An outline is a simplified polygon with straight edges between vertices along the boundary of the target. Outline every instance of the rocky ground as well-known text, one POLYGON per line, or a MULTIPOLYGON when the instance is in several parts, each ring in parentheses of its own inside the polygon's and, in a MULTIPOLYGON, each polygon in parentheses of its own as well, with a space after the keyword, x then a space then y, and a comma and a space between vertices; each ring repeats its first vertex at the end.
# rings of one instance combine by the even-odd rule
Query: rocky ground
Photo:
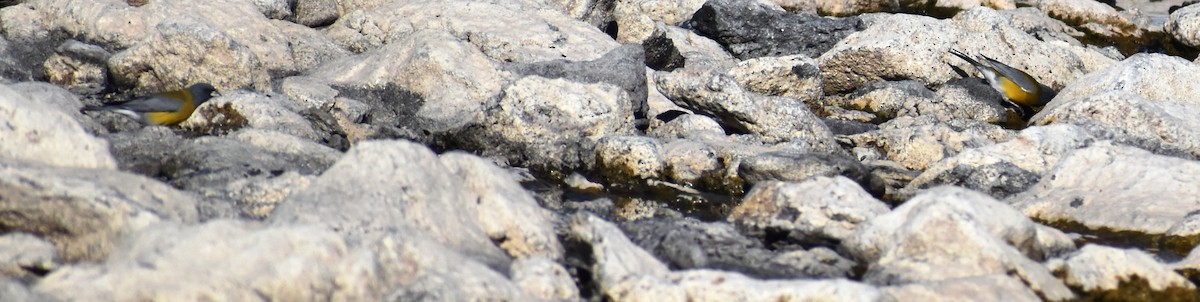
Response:
POLYGON ((1198 301, 1200 291, 1200 64, 1191 62, 1200 43, 1200 4, 1177 8, 1160 24, 1150 15, 1085 0, 906 1, 853 0, 415 0, 28 0, 0 2, 0 301, 791 301, 1198 301), (79 111, 84 107, 196 83, 211 82, 222 92, 179 126, 144 126, 114 113, 79 111), (1002 106, 998 95, 948 49, 1004 61, 1059 91, 1058 96, 1028 122, 1002 106))

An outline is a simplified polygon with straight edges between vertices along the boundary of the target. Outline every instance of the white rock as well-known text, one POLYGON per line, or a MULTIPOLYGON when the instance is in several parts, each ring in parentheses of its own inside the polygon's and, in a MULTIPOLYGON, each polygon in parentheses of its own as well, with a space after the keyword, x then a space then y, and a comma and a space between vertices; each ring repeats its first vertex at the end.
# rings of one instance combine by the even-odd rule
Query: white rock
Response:
POLYGON ((1199 298, 1195 285, 1143 251, 1131 249, 1120 249, 1092 244, 1084 247, 1062 259, 1051 260, 1047 265, 1058 274, 1063 276, 1063 280, 1069 285, 1088 293, 1106 291, 1130 291, 1138 293, 1134 296, 1157 300, 1167 297, 1184 300, 1193 300, 1199 298))
POLYGON ((1190 212, 1200 210, 1200 163, 1183 159, 1152 154, 1143 150, 1102 141, 1065 156, 1050 173, 1028 191, 1006 200, 1030 217, 1045 221, 1078 223, 1087 228, 1095 230, 1103 229, 1116 232, 1127 231, 1150 235, 1162 235, 1179 222, 1190 212))
POLYGON ((767 229, 790 232, 790 236, 798 238, 818 237, 839 240, 849 239, 855 233, 861 224, 889 211, 887 205, 874 198, 853 181, 844 177, 818 177, 799 183, 769 181, 757 184, 730 213, 727 219, 740 228, 761 232, 767 229))
POLYGON ((198 219, 196 198, 160 182, 138 175, 107 169, 66 168, 38 166, 25 166, 0 162, 0 191, 7 192, 0 202, 0 212, 11 214, 0 224, 0 228, 34 234, 54 243, 63 260, 100 260, 105 258, 122 235, 164 221, 195 223, 198 219))
POLYGON ((534 256, 539 256, 554 260, 562 258, 563 248, 558 241, 552 222, 554 214, 540 207, 536 200, 525 190, 509 172, 482 158, 462 152, 450 152, 439 156, 439 160, 452 173, 460 178, 464 188, 468 191, 467 199, 476 201, 473 205, 479 215, 478 220, 484 232, 511 256, 517 259, 534 256))
POLYGON ((328 169, 307 188, 291 194, 275 211, 267 221, 276 224, 313 224, 326 225, 355 241, 376 242, 393 230, 407 228, 421 230, 436 240, 452 249, 497 267, 507 268, 510 261, 505 253, 493 244, 481 225, 474 198, 470 198, 462 180, 438 160, 437 156, 425 146, 405 141, 370 141, 357 144, 333 166, 328 169))
POLYGON ((1042 227, 1009 206, 977 192, 951 187, 938 187, 926 191, 909 200, 889 213, 875 218, 860 227, 858 233, 842 245, 854 255, 870 263, 863 280, 873 284, 901 284, 937 281, 1015 272, 1032 290, 1051 300, 1062 300, 1073 296, 1070 290, 1052 275, 1048 269, 1032 259, 1044 259, 1074 249, 1074 244, 1058 231, 1057 241, 1040 239, 1049 232, 1039 232, 1042 227))
POLYGON ((0 120, 6 121, 0 127, 0 158, 9 161, 26 162, 65 167, 112 169, 116 168, 116 162, 110 153, 106 142, 90 135, 65 111, 83 107, 77 99, 69 98, 71 94, 59 88, 32 95, 18 92, 7 85, 0 85, 0 120), (75 105, 67 108, 59 108, 54 105, 64 102, 75 105))

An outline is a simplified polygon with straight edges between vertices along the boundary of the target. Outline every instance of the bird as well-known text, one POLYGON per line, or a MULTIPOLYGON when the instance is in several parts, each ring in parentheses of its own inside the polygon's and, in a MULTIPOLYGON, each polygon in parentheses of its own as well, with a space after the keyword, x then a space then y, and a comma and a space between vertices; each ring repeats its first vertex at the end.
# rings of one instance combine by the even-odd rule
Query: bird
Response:
POLYGON ((1057 91, 1050 87, 1040 83, 1027 73, 985 56, 981 55, 982 63, 955 49, 949 49, 950 53, 968 62, 980 72, 991 87, 1002 94, 1007 102, 1026 120, 1032 117, 1035 108, 1039 108, 1044 106, 1057 95, 1057 91))
POLYGON ((127 101, 95 107, 84 108, 85 111, 111 111, 128 116, 144 124, 163 125, 176 125, 189 118, 196 108, 213 97, 218 91, 209 83, 197 83, 190 86, 185 90, 179 90, 163 92, 151 95, 134 98, 127 101))

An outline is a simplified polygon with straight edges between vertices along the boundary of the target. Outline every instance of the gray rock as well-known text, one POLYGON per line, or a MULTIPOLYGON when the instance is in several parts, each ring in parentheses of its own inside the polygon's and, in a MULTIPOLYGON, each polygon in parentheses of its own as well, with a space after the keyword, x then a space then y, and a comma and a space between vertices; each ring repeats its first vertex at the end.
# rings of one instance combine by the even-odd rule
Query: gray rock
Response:
MULTIPOLYGON (((578 61, 593 60, 619 46, 615 41, 595 27, 562 14, 557 9, 530 3, 535 1, 485 1, 453 0, 449 1, 381 1, 377 6, 367 5, 356 5, 349 1, 341 1, 342 11, 346 13, 327 29, 328 36, 346 48, 359 53, 387 44, 406 43, 407 37, 420 31, 431 31, 452 36, 456 39, 470 44, 477 51, 498 62, 511 62, 526 63, 562 59, 578 61)), ((459 56, 450 56, 448 60, 457 60, 459 56)))
POLYGON ((689 19, 706 1, 700 0, 635 0, 633 1, 616 1, 612 11, 612 15, 618 29, 616 39, 619 43, 641 43, 647 40, 655 31, 656 23, 659 22, 670 25, 677 25, 689 19))
POLYGON ((787 152, 766 152, 744 158, 737 167, 737 175, 749 185, 770 181, 803 181, 821 177, 844 176, 856 182, 868 191, 877 196, 882 196, 885 188, 882 179, 872 174, 870 170, 860 162, 850 157, 838 154, 806 153, 799 154, 787 152))
MULTIPOLYGON (((383 284, 384 294, 377 300, 398 301, 481 301, 493 299, 507 301, 532 301, 528 294, 522 291, 522 287, 506 278, 507 273, 503 274, 470 256, 438 243, 435 239, 429 238, 427 231, 401 227, 395 231, 388 231, 382 239, 371 243, 366 247, 376 260, 379 278, 383 284)), ((510 268, 506 266, 499 269, 502 273, 510 268)))
MULTIPOLYGON (((714 64, 726 68, 730 68, 737 64, 738 60, 733 57, 721 44, 707 37, 698 34, 694 31, 674 26, 662 26, 665 38, 669 39, 684 59, 684 64, 696 64, 702 62, 706 64, 714 64)), ((652 53, 652 49, 647 49, 647 53, 652 53)), ((677 67, 684 67, 683 64, 677 67)))
POLYGON ((673 140, 663 145, 661 151, 662 156, 665 162, 665 168, 663 172, 665 179, 673 183, 690 187, 709 188, 720 188, 727 176, 727 171, 723 161, 715 147, 694 140, 673 140))
POLYGON ((166 88, 185 86, 195 81, 208 81, 219 87, 243 87, 250 85, 264 89, 268 74, 295 72, 287 40, 251 1, 157 2, 132 8, 123 0, 99 0, 80 5, 71 1, 39 1, 27 3, 46 20, 43 27, 51 32, 62 32, 77 39, 99 45, 110 50, 126 49, 114 55, 108 66, 117 83, 137 86, 140 92, 160 91, 166 88), (205 49, 195 49, 197 45, 206 45, 205 49), (103 16, 103 21, 97 21, 99 16, 103 16))
POLYGON ((114 170, 39 166, 25 166, 2 162, 0 166, 0 191, 7 192, 5 198, 0 201, 0 212, 10 213, 0 227, 7 230, 29 233, 53 242, 61 259, 68 261, 105 259, 120 236, 162 221, 193 223, 198 220, 197 203, 194 197, 159 182, 140 176, 114 170))
POLYGON ((580 300, 580 293, 574 281, 562 265, 549 258, 533 256, 519 259, 513 262, 512 270, 512 279, 520 288, 533 297, 546 300, 575 301, 580 300))
POLYGON ((882 151, 890 161, 895 161, 909 169, 923 170, 933 163, 967 149, 989 145, 1012 138, 1013 132, 990 123, 968 120, 957 120, 941 121, 931 116, 920 116, 918 117, 901 117, 883 123, 877 131, 851 135, 847 138, 854 146, 873 147, 882 151))
POLYGON ((212 99, 199 107, 188 120, 181 123, 180 127, 203 133, 226 133, 245 128, 270 130, 313 141, 321 141, 326 134, 317 132, 309 121, 298 113, 299 109, 295 102, 289 101, 282 97, 266 95, 260 93, 244 91, 231 91, 212 99))
POLYGON ((514 73, 522 77, 533 75, 551 79, 564 79, 575 82, 588 84, 595 83, 608 83, 622 88, 628 95, 628 99, 632 102, 633 114, 636 123, 643 125, 647 123, 647 115, 649 110, 647 102, 647 81, 645 69, 645 53, 641 45, 627 44, 616 48, 596 60, 580 62, 574 62, 563 60, 559 60, 531 63, 513 63, 502 66, 503 70, 514 73))
POLYGON ((842 279, 818 280, 755 280, 738 273, 703 270, 693 270, 671 273, 668 268, 643 249, 637 247, 613 225, 585 212, 572 217, 568 233, 569 245, 577 247, 576 253, 581 253, 585 260, 571 266, 590 274, 590 279, 596 284, 581 284, 597 294, 632 301, 689 301, 810 300, 814 298, 831 298, 844 301, 883 301, 882 293, 871 286, 842 279))
POLYGON ((844 177, 816 177, 800 183, 770 181, 757 184, 730 213, 727 220, 741 230, 759 237, 784 233, 789 241, 807 243, 831 241, 835 243, 847 239, 856 233, 860 225, 890 210, 887 205, 869 195, 859 185, 844 177))
POLYGON ((829 278, 849 277, 853 262, 841 257, 829 250, 815 249, 808 251, 802 249, 783 252, 769 251, 760 242, 743 236, 730 224, 718 222, 706 223, 690 219, 647 219, 624 222, 620 226, 630 235, 630 240, 650 252, 676 270, 699 269, 703 268, 737 272, 758 278, 774 279, 829 278))
POLYGON ((803 103, 793 98, 773 96, 766 96, 748 91, 737 83, 734 79, 723 72, 712 67, 689 65, 688 67, 669 72, 655 72, 655 81, 662 93, 678 105, 698 113, 713 117, 730 132, 758 135, 763 142, 774 143, 785 141, 802 142, 810 145, 814 149, 829 152, 837 148, 830 131, 803 103))
POLYGON ((598 193, 604 191, 604 185, 590 180, 586 177, 578 173, 573 173, 562 180, 564 186, 581 192, 598 193))
POLYGON ((450 152, 439 156, 439 160, 449 171, 459 178, 467 192, 465 199, 477 201, 471 205, 477 207, 478 221, 483 231, 512 257, 519 258, 538 256, 550 259, 562 259, 563 248, 558 241, 552 222, 554 214, 540 207, 532 195, 525 191, 513 175, 490 162, 476 156, 460 152, 450 152))
MULTIPOLYGON (((337 44, 321 32, 305 26, 287 21, 279 20, 271 20, 270 23, 279 30, 288 45, 294 71, 307 71, 326 62, 344 57, 351 56, 351 52, 337 44)), ((279 77, 273 74, 273 78, 279 77)))
POLYGON ((39 85, 19 87, 15 85, 0 85, 0 119, 5 121, 4 126, 0 128, 0 158, 6 161, 27 162, 54 166, 109 169, 116 167, 116 163, 109 151, 107 143, 88 134, 68 111, 77 114, 82 105, 75 97, 61 88, 45 85, 39 85))
MULTIPOLYGON (((1020 7, 1022 8, 1000 10, 1000 12, 1012 20, 1012 25, 1032 35, 1042 41, 1050 42, 1055 41, 1065 42, 1074 46, 1084 46, 1079 40, 1087 38, 1085 33, 1069 25, 1058 19, 1050 17, 1047 12, 1033 7, 1020 7)), ((1122 56, 1118 54, 1114 59, 1119 60, 1122 56)))
POLYGON ((137 94, 178 89, 194 82, 208 82, 221 89, 252 87, 259 89, 267 88, 269 76, 258 56, 248 48, 220 29, 206 23, 192 21, 171 21, 162 23, 155 28, 154 34, 143 42, 115 54, 107 62, 114 81, 120 85, 138 87, 137 94), (206 45, 207 49, 195 50, 196 45, 206 45))
MULTIPOLYGON (((927 188, 940 185, 953 185, 976 190, 997 198, 1004 198, 1022 192, 1027 189, 1039 180, 1041 176, 1033 171, 1026 170, 1010 162, 995 162, 986 164, 964 165, 957 165, 947 170, 939 169, 936 178, 924 178, 922 183, 914 185, 910 182, 908 189, 913 190, 927 188)), ((945 161, 961 160, 960 156, 945 161)))
MULTIPOLYGON (((899 12, 902 4, 908 4, 897 1, 877 0, 828 0, 814 1, 792 0, 769 0, 764 2, 770 2, 778 5, 784 9, 791 12, 804 12, 818 14, 825 16, 851 16, 879 12, 899 12)), ((925 13, 938 13, 942 11, 927 10, 925 13)), ((924 4, 924 2, 913 1, 914 4, 919 3, 924 4)))
MULTIPOLYGON (((982 1, 960 0, 952 0, 950 1, 924 1, 900 2, 901 10, 907 13, 924 14, 936 17, 952 17, 963 11, 969 10, 978 7, 983 7, 992 8, 998 10, 1011 10, 1017 8, 1016 0, 986 0, 982 1)), ((845 2, 855 3, 859 1, 847 1, 845 2)), ((866 3, 875 3, 869 1, 866 3)))
POLYGON ((982 192, 997 198, 1004 198, 1023 192, 1034 185, 1056 165, 1062 157, 1077 149, 1090 145, 1096 139, 1082 128, 1072 125, 1049 125, 1026 128, 1008 141, 976 148, 965 149, 957 154, 929 165, 922 173, 910 182, 898 196, 910 196, 918 190, 943 185, 954 185, 982 192))
POLYGON ((653 278, 668 275, 669 268, 648 252, 640 248, 624 235, 618 227, 594 215, 584 212, 571 216, 565 244, 573 247, 572 253, 584 260, 573 262, 571 269, 579 270, 581 274, 588 274, 587 279, 595 284, 581 284, 583 292, 594 288, 598 293, 612 297, 629 283, 634 283, 640 278, 653 278))
POLYGON ((841 109, 841 108, 825 106, 819 115, 830 114, 821 119, 836 137, 842 137, 850 135, 859 134, 877 130, 879 129, 879 125, 869 122, 874 119, 873 115, 862 111, 841 109))
POLYGON ((195 226, 185 226, 174 224, 158 224, 131 235, 125 244, 107 262, 67 266, 54 272, 33 288, 37 291, 65 301, 97 299, 115 301, 127 301, 153 299, 182 300, 212 299, 221 300, 243 300, 274 299, 300 301, 330 298, 356 300, 378 299, 377 268, 371 254, 352 249, 337 233, 321 227, 295 226, 263 228, 244 222, 228 220, 218 220, 195 226))
POLYGON ((1029 190, 1005 200, 1030 217, 1087 233, 1120 233, 1125 240, 1146 245, 1150 245, 1174 226, 1182 222, 1187 214, 1200 209, 1200 163, 1193 161, 1153 154, 1143 150, 1102 141, 1064 156, 1052 170, 1029 190))
POLYGON ((681 52, 680 48, 669 36, 670 27, 664 25, 658 24, 650 35, 641 44, 645 51, 645 64, 649 69, 664 71, 670 71, 682 67, 686 65, 686 59, 681 52))
POLYGON ((703 139, 703 138, 724 136, 725 132, 719 123, 712 118, 707 116, 696 114, 691 114, 681 111, 675 111, 656 116, 655 120, 662 122, 661 126, 650 128, 647 134, 662 139, 689 138, 703 139))
POLYGON ((626 93, 618 87, 607 84, 583 84, 560 79, 549 79, 536 76, 521 78, 506 88, 501 99, 486 109, 478 125, 466 128, 464 132, 447 135, 447 139, 467 150, 475 150, 488 157, 502 158, 510 164, 524 166, 540 172, 557 173, 579 169, 593 164, 596 141, 606 136, 634 133, 632 109, 626 93))
MULTIPOLYGON (((661 218, 676 219, 685 217, 683 212, 693 213, 695 215, 703 215, 698 213, 707 213, 703 204, 704 200, 697 200, 692 204, 688 204, 688 200, 689 196, 681 196, 679 199, 684 201, 663 202, 647 198, 633 197, 628 198, 624 197, 618 198, 614 204, 613 213, 613 221, 632 221, 656 218, 661 218), (679 210, 671 209, 676 206, 679 210), (695 203, 701 203, 699 206, 695 203)), ((661 185, 656 184, 650 184, 652 189, 658 190, 666 188, 664 191, 675 189, 683 192, 683 194, 696 192, 668 185, 661 185)), ((613 185, 612 188, 625 189, 617 185, 613 185)), ((709 217, 701 217, 707 219, 713 219, 709 217)), ((635 191, 638 189, 632 189, 631 191, 635 191)))
POLYGON ((140 300, 154 297, 173 300, 191 300, 208 298, 228 300, 276 299, 294 301, 306 301, 326 299, 411 301, 422 297, 428 301, 461 301, 494 298, 520 302, 529 300, 516 285, 501 274, 428 238, 427 232, 403 226, 381 233, 378 241, 364 242, 344 237, 342 233, 323 226, 306 225, 262 226, 242 221, 216 220, 201 225, 187 226, 159 224, 130 236, 120 251, 104 263, 68 266, 58 270, 38 284, 36 290, 65 300, 140 300), (178 282, 197 275, 207 276, 199 280, 178 282))
POLYGON ((0 278, 29 281, 33 281, 58 268, 58 254, 56 248, 53 244, 33 235, 17 232, 11 232, 0 236, 0 278))
POLYGON ((277 86, 275 90, 284 96, 289 100, 295 102, 301 108, 324 108, 331 107, 339 93, 328 84, 324 80, 308 76, 292 76, 283 79, 277 82, 277 86))
POLYGON ((460 179, 438 160, 437 156, 426 147, 406 141, 367 141, 354 146, 335 164, 327 170, 308 187, 292 194, 276 208, 267 221, 273 224, 315 224, 328 226, 355 242, 377 242, 391 231, 404 228, 420 230, 450 248, 477 259, 501 271, 508 269, 510 260, 503 250, 495 246, 481 225, 475 202, 460 179))
MULTIPOLYGON (((194 17, 205 24, 210 24, 231 38, 238 44, 244 45, 250 51, 261 65, 253 70, 247 70, 250 65, 243 65, 241 69, 235 69, 225 76, 244 76, 249 73, 256 73, 263 69, 272 77, 282 74, 290 74, 302 71, 311 65, 297 64, 295 59, 304 57, 303 52, 309 51, 308 41, 299 47, 291 43, 298 42, 296 36, 303 36, 275 27, 273 21, 266 18, 247 1, 235 0, 217 0, 200 2, 155 2, 141 8, 146 12, 129 15, 130 19, 142 19, 147 21, 145 30, 149 31, 157 24, 171 22, 166 20, 177 20, 181 15, 194 17), (238 20, 238 22, 228 22, 228 20, 238 20)), ((214 62, 213 53, 208 53, 204 69, 218 75, 222 75, 209 65, 214 62)), ((114 22, 113 26, 104 30, 121 31, 122 22, 114 22)), ((255 88, 261 91, 267 90, 267 86, 255 82, 255 88)), ((140 37, 129 37, 128 43, 140 43, 140 37)), ((220 87, 229 87, 234 85, 216 85, 220 87)), ((178 68, 178 65, 166 65, 178 68)), ((283 4, 291 3, 285 0, 283 4)))
POLYGON ((81 102, 80 96, 60 86, 46 82, 31 81, 29 82, 17 82, 6 86, 24 97, 24 102, 41 104, 66 114, 73 118, 85 131, 91 134, 98 135, 108 132, 103 125, 81 110, 86 104, 81 102))
MULTIPOLYGON (((554 192, 558 196, 542 197, 546 199, 554 198, 559 200, 555 200, 555 210, 564 213, 575 213, 584 212, 607 219, 616 220, 616 205, 613 198, 605 197, 592 197, 588 198, 580 197, 566 198, 562 193, 554 192)), ((569 242, 564 242, 565 246, 569 242)))
POLYGON ((950 46, 956 33, 954 29, 945 23, 929 17, 901 14, 880 16, 866 27, 848 39, 842 39, 817 58, 824 81, 825 92, 830 93, 851 91, 865 85, 883 80, 910 79, 926 84, 931 83, 942 83, 950 79, 951 73, 947 71, 938 48, 950 46), (910 36, 917 35, 918 31, 923 38, 919 43, 912 43, 910 36), (903 49, 907 47, 920 49, 903 49))
POLYGON ((932 104, 937 104, 937 94, 918 82, 909 80, 907 81, 884 81, 867 84, 843 96, 833 97, 823 99, 823 105, 832 106, 871 114, 871 118, 864 121, 885 121, 901 116, 919 116, 921 111, 917 106, 928 107, 932 104))
POLYGON ((728 137, 717 134, 697 134, 695 139, 689 138, 681 139, 669 138, 665 141, 653 138, 634 136, 611 136, 603 138, 597 143, 594 171, 608 183, 624 190, 649 190, 674 194, 694 194, 700 191, 742 194, 744 185, 771 180, 801 180, 816 176, 844 175, 861 182, 863 186, 878 194, 883 194, 883 182, 859 162, 842 155, 811 152, 811 147, 804 142, 769 145, 756 141, 751 137, 728 137))
POLYGON ((860 159, 871 171, 871 173, 882 179, 885 189, 885 194, 879 198, 893 206, 900 204, 912 196, 904 194, 903 188, 922 172, 906 168, 897 162, 885 159, 878 159, 883 156, 876 150, 868 148, 855 147, 856 157, 860 159), (865 151, 866 151, 858 155, 858 151, 865 151))
MULTIPOLYGON (((306 187, 315 179, 315 175, 329 167, 341 157, 341 153, 328 147, 288 135, 268 130, 244 129, 227 136, 252 148, 259 148, 258 154, 264 154, 274 158, 258 162, 268 164, 264 166, 252 164, 243 165, 251 169, 244 170, 249 176, 239 179, 234 179, 219 190, 222 194, 232 199, 241 209, 242 216, 257 218, 266 218, 275 206, 287 198, 291 193, 299 191, 306 187), (256 174, 254 168, 259 168, 270 173, 256 174), (280 164, 274 160, 282 160, 287 164, 280 164), (272 163, 281 165, 272 167, 272 163)), ((226 172, 234 170, 213 169, 208 171, 226 172)), ((181 157, 188 152, 180 152, 181 157)), ((202 143, 196 140, 195 144, 202 143)))
POLYGON ((1003 104, 1004 99, 997 91, 981 79, 969 78, 958 80, 952 80, 948 82, 937 91, 938 98, 931 104, 920 104, 916 106, 914 113, 922 115, 931 115, 946 118, 954 118, 967 119, 999 124, 1010 121, 1017 117, 1023 118, 1020 111, 1009 112, 1003 104))
POLYGON ((233 201, 241 217, 246 217, 254 219, 265 219, 273 212, 274 208, 287 199, 291 194, 305 189, 315 180, 317 176, 301 174, 296 171, 287 171, 277 176, 261 177, 253 177, 233 180, 224 187, 222 193, 233 201))
MULTIPOLYGON (((1059 31, 1060 26, 1040 31, 1029 24, 1029 20, 1018 15, 1019 11, 997 10, 986 7, 978 7, 966 11, 956 16, 952 25, 964 31, 954 47, 969 54, 978 53, 1006 63, 1011 66, 1023 70, 1044 84, 1059 90, 1072 83, 1085 74, 1103 69, 1125 57, 1113 50, 1104 50, 1094 47, 1086 47, 1070 42, 1062 43, 1046 38, 1044 31, 1059 31), (974 41, 977 43, 965 43, 961 41, 974 41), (990 47, 1004 45, 998 49, 990 47)), ((1050 18, 1040 15, 1047 10, 1040 10, 1036 23, 1050 18)), ((960 61, 954 65, 966 68, 965 64, 960 61)), ((947 58, 952 61, 958 58, 947 58)))
POLYGON ((1172 57, 1149 55, 1136 55, 1104 71, 1091 74, 1080 80, 1081 84, 1068 87, 1044 110, 1032 119, 1031 123, 1039 125, 1054 123, 1063 123, 1079 125, 1098 137, 1136 146, 1161 154, 1195 159, 1200 157, 1200 123, 1189 117, 1200 111, 1200 99, 1196 95, 1200 91, 1182 83, 1197 79, 1195 72, 1200 72, 1200 68, 1184 60, 1172 57))
POLYGON ((176 187, 196 192, 210 198, 201 204, 202 218, 250 216, 262 218, 264 209, 258 207, 279 202, 281 196, 267 197, 260 194, 280 194, 279 185, 301 185, 308 181, 296 179, 303 175, 317 175, 332 165, 341 155, 338 151, 315 143, 273 131, 246 129, 227 136, 198 138, 193 140, 185 140, 164 127, 147 127, 137 131, 121 133, 111 136, 113 150, 122 168, 145 175, 164 179, 176 187))
POLYGON ((1055 99, 1039 115, 1034 117, 1032 121, 1042 123, 1048 121, 1038 121, 1048 118, 1059 107, 1064 107, 1102 93, 1109 91, 1124 91, 1157 102, 1195 103, 1200 102, 1200 88, 1185 84, 1200 79, 1200 67, 1181 58, 1159 54, 1138 54, 1080 78, 1075 84, 1061 90, 1055 99), (1145 72, 1152 69, 1156 72, 1145 72))
POLYGON ((595 148, 595 169, 610 183, 616 183, 635 186, 649 179, 665 179, 663 174, 666 169, 666 158, 663 149, 663 142, 653 138, 640 136, 608 136, 598 141, 595 148))
POLYGON ((338 91, 340 96, 368 103, 372 109, 368 123, 380 127, 388 127, 436 133, 462 127, 471 122, 483 111, 485 105, 497 99, 506 80, 496 66, 474 46, 445 33, 425 30, 406 35, 387 45, 358 55, 332 61, 314 69, 309 76, 322 81, 338 91))
POLYGON ((894 301, 875 287, 844 279, 798 280, 757 280, 737 273, 708 270, 690 270, 670 274, 667 278, 655 278, 645 277, 628 281, 625 285, 613 291, 610 295, 626 301, 669 301, 673 302, 696 301, 816 301, 822 300, 841 301, 894 301))
POLYGON ((564 14, 577 20, 583 21, 599 29, 615 39, 618 29, 617 24, 613 15, 613 10, 616 4, 616 0, 553 0, 548 2, 554 5, 564 14))
POLYGON ((0 79, 12 81, 31 81, 45 76, 43 62, 53 54, 49 49, 54 49, 69 38, 66 34, 56 30, 52 30, 57 20, 35 6, 31 3, 23 3, 0 9, 0 54, 0 79))
POLYGON ((706 2, 692 17, 693 25, 699 33, 718 42, 741 60, 765 56, 782 56, 802 54, 815 58, 830 49, 840 40, 861 29, 860 20, 856 17, 840 19, 824 18, 814 14, 804 13, 795 14, 784 11, 777 6, 770 6, 760 2, 750 1, 719 0, 706 2))
POLYGON ((1049 258, 1074 249, 1074 244, 1065 234, 1035 223, 1011 207, 980 193, 954 187, 938 187, 924 192, 909 200, 889 213, 877 217, 860 226, 854 237, 841 243, 854 256, 870 264, 863 279, 870 284, 894 285, 1013 273, 1035 292, 1049 300, 1061 300, 1073 297, 1072 292, 1045 267, 1035 261, 1049 258))
MULTIPOLYGON (((683 115, 692 113, 691 112, 675 104, 669 99, 661 93, 653 78, 654 73, 653 69, 647 69, 647 82, 648 92, 647 103, 649 110, 648 114, 650 118, 647 129, 643 129, 649 136, 663 136, 656 134, 656 129, 665 127, 667 123, 683 115)), ((718 125, 716 129, 721 129, 718 125)), ((720 132, 723 136, 723 131, 720 132)))
POLYGON ((62 86, 75 93, 84 94, 97 94, 104 90, 108 82, 108 72, 105 63, 112 54, 98 46, 84 43, 74 40, 68 40, 56 48, 54 53, 43 64, 44 72, 48 81, 62 86))
MULTIPOLYGON (((238 131, 225 136, 241 142, 248 146, 260 148, 266 152, 276 154, 300 168, 294 170, 307 171, 322 171, 340 158, 342 153, 330 148, 299 137, 277 131, 251 128, 238 131)), ((196 141, 204 140, 201 138, 196 141)))
MULTIPOLYGON (((33 76, 33 68, 26 63, 24 67, 22 63, 30 60, 24 60, 16 57, 13 50, 14 44, 2 35, 0 35, 0 80, 11 81, 25 81, 32 80, 33 76)), ((0 11, 0 16, 3 16, 3 11, 0 11)))
POLYGON ((1191 47, 1200 47, 1200 17, 1200 5, 1192 4, 1183 7, 1171 13, 1168 19, 1164 25, 1164 29, 1174 40, 1191 47))
POLYGON ((0 279, 0 297, 4 297, 6 301, 17 302, 56 302, 61 300, 55 299, 45 294, 33 291, 25 285, 15 280, 5 278, 7 279, 0 279))
POLYGON ((342 97, 338 97, 333 99, 332 103, 325 106, 328 107, 332 107, 333 113, 340 113, 348 122, 361 123, 366 118, 368 114, 372 113, 372 108, 365 103, 355 99, 342 97))
POLYGON ((931 116, 920 116, 915 118, 901 117, 884 122, 878 130, 844 137, 854 146, 878 149, 887 159, 897 162, 905 168, 916 170, 926 170, 931 164, 952 156, 963 150, 982 147, 1010 139, 1014 132, 1002 128, 996 125, 970 120, 958 119, 943 121, 931 116))
POLYGON ((320 27, 332 24, 336 21, 339 16, 338 2, 334 0, 295 0, 294 7, 290 20, 298 24, 310 27, 320 27))
POLYGON ((295 0, 252 0, 251 2, 255 5, 264 16, 271 19, 282 20, 292 15, 292 2, 295 0))
POLYGON ((1184 301, 1200 299, 1200 293, 1197 293, 1195 285, 1173 271, 1166 265, 1155 260, 1153 256, 1139 250, 1129 249, 1120 249, 1092 244, 1084 247, 1062 259, 1053 259, 1046 264, 1057 274, 1061 276, 1068 286, 1080 291, 1083 299, 1142 299, 1158 301, 1169 300, 1184 301))
POLYGON ((161 178, 174 173, 165 163, 175 157, 179 147, 187 143, 184 138, 167 127, 155 126, 149 126, 126 131, 113 133, 105 136, 111 146, 111 151, 118 167, 122 170, 152 177, 161 178))
POLYGON ((849 38, 843 40, 817 59, 824 79, 826 93, 845 92, 882 80, 914 80, 926 85, 939 85, 958 77, 950 66, 974 74, 973 67, 948 53, 948 49, 957 49, 968 54, 982 54, 1029 73, 1042 83, 1054 87, 1062 87, 1088 72, 1103 68, 1102 64, 1088 64, 1089 60, 1112 60, 1095 58, 1095 52, 1073 46, 1041 42, 1022 30, 1013 26, 1011 20, 989 8, 976 8, 960 14, 949 23, 927 17, 903 14, 889 15, 876 15, 869 19, 867 28, 849 38), (912 36, 921 36, 920 42, 913 43, 912 36))
POLYGON ((768 95, 775 95, 795 98, 808 104, 814 104, 819 98, 823 96, 822 81, 816 61, 803 55, 791 55, 793 56, 769 57, 762 57, 744 60, 728 72, 740 85, 748 90, 768 95))
POLYGON ((1092 1, 1060 0, 1021 0, 1017 1, 1020 6, 1033 6, 1071 25, 1081 29, 1090 35, 1113 41, 1119 45, 1126 47, 1137 45, 1138 41, 1146 39, 1152 32, 1142 24, 1150 23, 1137 19, 1146 17, 1126 11, 1120 11, 1114 6, 1092 1))
POLYGON ((998 274, 975 277, 971 277, 930 282, 912 283, 896 286, 885 287, 881 290, 898 301, 927 301, 931 302, 952 301, 962 301, 966 300, 975 301, 1007 302, 1026 301, 1034 302, 1043 300, 1018 279, 1007 275, 998 274))

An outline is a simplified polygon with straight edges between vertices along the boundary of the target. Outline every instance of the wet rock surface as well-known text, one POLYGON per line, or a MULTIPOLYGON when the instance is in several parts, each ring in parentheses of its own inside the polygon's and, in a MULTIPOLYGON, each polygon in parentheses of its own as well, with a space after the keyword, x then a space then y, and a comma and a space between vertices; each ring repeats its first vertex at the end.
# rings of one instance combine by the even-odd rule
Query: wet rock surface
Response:
POLYGON ((416 0, 217 0, 211 1, 34 0, 0 2, 0 301, 274 300, 282 301, 988 301, 1196 300, 1200 276, 1200 92, 1196 89, 1196 4, 1167 13, 1165 2, 1134 9, 1086 1, 670 0, 416 0), (144 125, 124 114, 95 107, 202 82, 211 83, 220 91, 177 125, 144 125), (999 90, 952 50, 1005 63, 1057 93, 1047 104, 1023 108, 1009 102, 1020 95, 999 90))

